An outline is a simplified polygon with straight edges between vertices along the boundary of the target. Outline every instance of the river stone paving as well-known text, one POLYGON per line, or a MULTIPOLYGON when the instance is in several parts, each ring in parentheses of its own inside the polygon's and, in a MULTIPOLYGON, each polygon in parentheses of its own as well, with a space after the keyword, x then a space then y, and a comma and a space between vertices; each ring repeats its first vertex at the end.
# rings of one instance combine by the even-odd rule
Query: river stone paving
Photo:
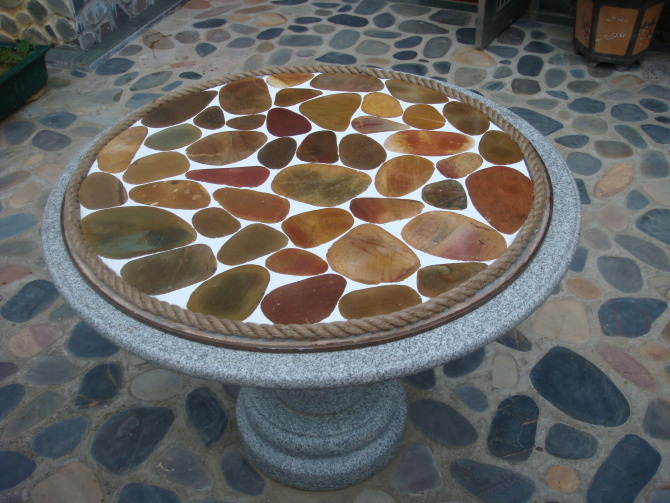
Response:
POLYGON ((466 12, 376 0, 191 0, 89 73, 50 67, 46 94, 0 121, 0 372, 0 501, 98 501, 123 502, 228 502, 401 503, 406 502, 577 503, 670 501, 670 212, 669 203, 670 85, 664 77, 670 64, 668 53, 651 53, 643 63, 623 72, 603 63, 591 69, 571 49, 571 28, 519 20, 482 52, 473 48, 475 15, 466 12), (98 133, 117 122, 131 110, 172 91, 232 73, 275 65, 313 65, 319 63, 366 65, 411 72, 463 85, 509 108, 539 129, 565 158, 580 191, 583 214, 583 238, 564 281, 534 315, 490 345, 453 362, 403 378, 410 411, 402 448, 391 464, 369 480, 351 488, 321 494, 287 488, 264 476, 246 459, 241 448, 234 414, 238 387, 176 375, 129 354, 97 335, 58 295, 45 268, 39 238, 40 217, 49 191, 64 165, 98 133))

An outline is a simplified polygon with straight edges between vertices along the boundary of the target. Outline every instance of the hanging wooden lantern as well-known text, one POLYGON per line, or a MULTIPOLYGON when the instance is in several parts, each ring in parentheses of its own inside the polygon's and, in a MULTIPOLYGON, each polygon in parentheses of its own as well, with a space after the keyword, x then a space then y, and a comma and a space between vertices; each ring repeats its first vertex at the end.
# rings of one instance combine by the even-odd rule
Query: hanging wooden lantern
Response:
POLYGON ((642 59, 652 40, 655 28, 664 6, 665 0, 639 0, 635 3, 628 0, 577 0, 577 8, 573 43, 577 52, 582 53, 591 63, 608 62, 622 66, 626 66, 642 59))

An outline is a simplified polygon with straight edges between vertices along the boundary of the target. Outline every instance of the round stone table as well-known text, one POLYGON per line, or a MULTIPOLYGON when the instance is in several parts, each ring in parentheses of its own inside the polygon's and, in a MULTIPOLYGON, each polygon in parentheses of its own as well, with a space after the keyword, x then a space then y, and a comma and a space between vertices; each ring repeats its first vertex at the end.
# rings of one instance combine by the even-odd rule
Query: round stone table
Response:
POLYGON ((243 446, 252 463, 269 476, 287 485, 314 490, 337 489, 358 483, 380 470, 393 458, 401 443, 407 411, 405 394, 397 378, 436 367, 490 343, 525 319, 548 297, 565 274, 577 244, 580 226, 580 202, 574 182, 561 157, 539 132, 512 113, 488 100, 469 92, 472 97, 485 103, 525 135, 546 165, 553 193, 553 207, 547 232, 537 251, 523 271, 500 292, 475 309, 441 326, 410 337, 379 344, 324 352, 263 352, 212 346, 173 335, 131 317, 104 299, 82 276, 72 260, 63 238, 61 223, 63 199, 69 180, 88 147, 68 165, 55 185, 45 208, 42 231, 45 260, 61 294, 82 319, 102 335, 129 352, 155 364, 204 379, 243 386, 237 404, 237 419, 243 446))

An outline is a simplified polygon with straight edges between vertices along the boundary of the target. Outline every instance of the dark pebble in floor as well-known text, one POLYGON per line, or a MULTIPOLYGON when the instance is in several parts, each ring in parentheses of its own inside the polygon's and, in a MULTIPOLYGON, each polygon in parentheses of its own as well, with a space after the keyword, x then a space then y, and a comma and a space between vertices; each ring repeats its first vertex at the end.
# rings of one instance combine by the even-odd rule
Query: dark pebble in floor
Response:
POLYGON ((528 122, 545 136, 547 136, 563 128, 563 124, 542 114, 522 107, 510 107, 510 110, 528 122))
POLYGON ((15 383, 0 387, 0 419, 5 417, 16 407, 23 397, 25 393, 25 386, 19 383, 15 383))
POLYGON ((601 160, 586 153, 580 152, 574 152, 567 155, 566 162, 570 170, 574 173, 585 176, 589 176, 598 172, 602 166, 602 162, 601 160))
POLYGON ((49 307, 55 301, 59 294, 52 282, 44 280, 34 280, 25 285, 11 298, 5 304, 0 310, 0 314, 6 319, 18 323, 22 323, 30 320, 49 307))
POLYGON ((643 429, 646 434, 654 438, 664 440, 670 440, 670 400, 662 398, 654 398, 649 404, 646 410, 643 422, 643 429))
POLYGON ((225 410, 214 394, 208 388, 199 388, 190 392, 185 399, 185 405, 187 417, 189 422, 196 432, 200 443, 205 446, 210 446, 217 442, 225 433, 229 420, 225 410))
POLYGON ((142 483, 130 483, 123 487, 118 498, 117 503, 179 503, 180 501, 177 495, 173 492, 167 489, 154 485, 142 483))
POLYGON ((427 390, 432 389, 436 384, 436 379, 434 369, 428 369, 428 370, 414 374, 402 377, 402 381, 406 383, 410 384, 420 389, 427 390))
POLYGON ((612 286, 618 290, 625 293, 634 293, 640 290, 643 284, 642 275, 639 268, 635 262, 629 258, 612 256, 602 256, 597 259, 597 268, 604 279, 612 286))
POLYGON ((54 131, 48 130, 40 130, 33 138, 32 142, 33 146, 45 151, 50 152, 60 151, 69 146, 72 141, 70 137, 54 131))
POLYGON ((662 271, 670 271, 670 259, 665 251, 660 247, 652 243, 635 236, 622 234, 618 235, 614 238, 615 242, 636 258, 662 271))
POLYGON ((658 208, 649 211, 637 219, 636 224, 637 228, 646 234, 666 244, 670 244, 670 209, 658 208))
POLYGON ((568 105, 569 109, 579 113, 588 114, 594 114, 603 112, 605 109, 605 104, 599 100, 595 100, 591 98, 582 97, 574 100, 568 105))
POLYGON ((637 190, 633 190, 626 196, 626 204, 628 209, 635 210, 639 210, 645 208, 649 203, 649 199, 643 194, 637 190))
POLYGON ((119 351, 119 348, 101 336, 84 322, 81 322, 74 326, 71 332, 67 347, 68 352, 75 356, 85 358, 104 358, 112 355, 119 351))
POLYGON ((526 460, 532 455, 535 445, 535 438, 539 413, 539 408, 533 399, 525 395, 516 395, 505 398, 499 405, 493 417, 487 439, 487 446, 490 453, 494 456, 509 462, 521 462, 526 460))
POLYGON ((607 375, 585 358, 568 348, 557 346, 548 351, 531 371, 530 378, 533 386, 543 398, 571 417, 591 424, 607 426, 620 426, 630 417, 630 407, 625 397, 607 375))
POLYGON ((452 378, 456 378, 461 377, 470 373, 477 369, 481 364, 485 356, 485 348, 483 347, 448 363, 443 366, 443 371, 446 376, 452 378))
POLYGON ((417 443, 412 443, 402 447, 396 458, 395 468, 391 477, 391 486, 399 492, 407 494, 422 494, 440 487, 442 483, 441 476, 429 446, 417 443))
POLYGON ((584 135, 567 135, 555 139, 555 141, 561 145, 566 147, 575 149, 584 147, 589 141, 589 137, 584 135))
POLYGON ((121 367, 115 363, 106 363, 97 366, 88 371, 84 376, 82 380, 78 391, 73 403, 76 408, 93 408, 107 405, 111 400, 119 394, 122 383, 122 374, 121 367))
POLYGON ((31 122, 23 121, 16 121, 8 123, 4 128, 3 132, 6 140, 9 145, 16 145, 21 143, 31 136, 35 129, 35 125, 31 122))
POLYGON ((0 464, 3 468, 0 472, 0 492, 9 489, 19 484, 29 477, 34 472, 36 465, 34 461, 19 452, 6 450, 7 451, 0 451, 0 464))
POLYGON ((488 399, 485 393, 476 387, 467 385, 463 385, 456 389, 456 396, 468 407, 472 410, 478 412, 482 412, 488 409, 489 404, 488 399))
POLYGON ((667 307, 667 303, 658 299, 648 298, 614 298, 605 302, 598 310, 598 316, 603 334, 609 336, 619 336, 631 338, 639 337, 649 333, 654 321, 661 316, 667 307))
POLYGON ((411 403, 409 407, 409 416, 416 428, 434 442, 454 448, 466 447, 475 443, 478 437, 477 432, 470 422, 466 418, 453 408, 445 403, 430 399, 422 399, 411 403))
POLYGON ((221 468, 224 479, 230 488, 236 492, 250 496, 258 496, 264 492, 266 483, 263 478, 249 462, 244 455, 238 445, 233 445, 226 448, 223 453, 221 461, 221 468))
POLYGON ((124 58, 114 57, 109 59, 100 65, 94 72, 98 75, 105 76, 116 75, 124 73, 130 69, 135 63, 131 60, 124 58))
POLYGON ((507 469, 466 459, 456 459, 451 463, 450 472, 454 479, 471 494, 488 503, 526 503, 531 501, 535 493, 535 485, 531 480, 520 474, 507 469))
POLYGON ((670 128, 665 127, 652 124, 642 124, 641 127, 644 132, 655 142, 663 145, 670 144, 670 128))
POLYGON ((597 439, 592 435, 565 424, 557 423, 551 427, 547 434, 545 441, 545 449, 551 455, 559 458, 572 460, 587 459, 595 455, 598 444, 597 439))
POLYGON ((87 431, 89 420, 82 416, 77 416, 52 425, 46 428, 34 437, 32 444, 33 450, 41 456, 49 458, 57 458, 67 454, 76 448, 83 439, 87 431))

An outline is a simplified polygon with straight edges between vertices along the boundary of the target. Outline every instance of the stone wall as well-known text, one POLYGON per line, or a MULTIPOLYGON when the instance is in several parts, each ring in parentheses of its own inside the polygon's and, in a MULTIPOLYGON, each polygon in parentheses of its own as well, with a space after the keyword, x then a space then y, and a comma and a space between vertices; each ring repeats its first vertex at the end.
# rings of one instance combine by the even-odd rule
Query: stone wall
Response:
POLYGON ((25 38, 34 43, 59 45, 63 43, 73 44, 83 49, 87 49, 107 36, 131 18, 144 11, 148 6, 154 4, 154 0, 0 0, 0 40, 11 41, 20 38, 25 38))

